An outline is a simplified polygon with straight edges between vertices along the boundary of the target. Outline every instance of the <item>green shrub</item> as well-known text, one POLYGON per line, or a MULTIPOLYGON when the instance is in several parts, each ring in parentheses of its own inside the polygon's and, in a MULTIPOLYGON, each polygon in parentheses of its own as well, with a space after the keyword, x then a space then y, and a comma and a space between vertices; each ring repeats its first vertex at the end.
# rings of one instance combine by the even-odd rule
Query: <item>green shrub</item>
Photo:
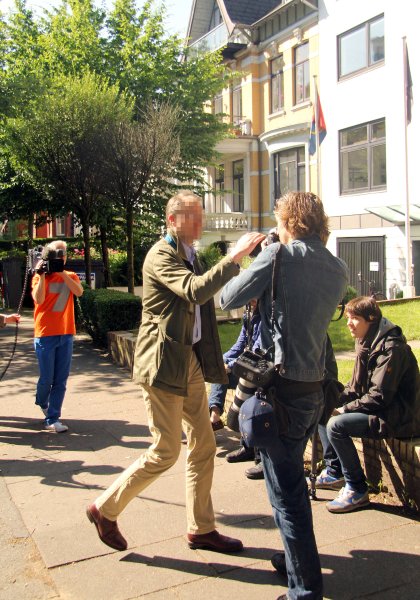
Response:
POLYGON ((77 319, 79 324, 81 323, 84 328, 94 341, 102 346, 106 347, 108 342, 107 335, 109 331, 130 330, 135 329, 139 327, 141 316, 141 301, 140 297, 125 292, 121 292, 114 290, 100 289, 92 290, 85 287, 83 295, 79 298, 81 313, 78 310, 77 319))
POLYGON ((353 287, 349 285, 347 287, 346 293, 344 297, 344 302, 345 304, 349 302, 350 300, 355 298, 359 295, 356 289, 353 287))
POLYGON ((223 256, 221 251, 219 247, 212 244, 202 249, 198 253, 198 257, 205 271, 207 271, 214 266, 221 260, 223 256))

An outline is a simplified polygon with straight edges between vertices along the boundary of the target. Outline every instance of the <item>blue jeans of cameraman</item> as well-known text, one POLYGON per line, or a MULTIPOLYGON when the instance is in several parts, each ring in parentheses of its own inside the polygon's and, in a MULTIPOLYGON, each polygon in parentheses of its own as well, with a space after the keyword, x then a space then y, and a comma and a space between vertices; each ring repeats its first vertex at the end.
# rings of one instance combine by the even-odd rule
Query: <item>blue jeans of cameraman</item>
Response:
POLYGON ((34 339, 34 346, 38 361, 40 375, 37 386, 35 403, 47 411, 46 424, 52 424, 58 421, 61 415, 61 411, 66 389, 66 385, 70 370, 73 348, 73 335, 57 335, 55 336, 47 336, 34 339))
POLYGON ((208 398, 209 410, 213 407, 217 407, 220 411, 220 415, 224 412, 224 407, 227 391, 229 389, 236 389, 238 382, 238 378, 232 373, 228 373, 228 380, 229 380, 227 384, 221 384, 219 383, 211 385, 210 393, 208 398))
POLYGON ((313 529, 312 513, 304 470, 303 454, 308 439, 314 431, 323 409, 323 395, 321 390, 296 398, 281 398, 281 402, 288 412, 290 424, 287 434, 280 435, 276 445, 268 449, 260 449, 267 490, 272 507, 275 522, 283 539, 288 577, 288 599, 293 600, 299 599, 318 600, 323 599, 323 584, 319 557, 313 529))

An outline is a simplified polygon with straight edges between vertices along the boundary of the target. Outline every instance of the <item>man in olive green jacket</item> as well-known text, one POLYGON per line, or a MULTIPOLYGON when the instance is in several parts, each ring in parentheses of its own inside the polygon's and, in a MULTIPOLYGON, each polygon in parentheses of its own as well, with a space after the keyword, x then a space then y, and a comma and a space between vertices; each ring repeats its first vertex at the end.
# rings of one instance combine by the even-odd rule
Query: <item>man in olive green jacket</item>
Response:
POLYGON ((193 241, 200 238, 202 229, 202 200, 189 191, 182 191, 169 200, 166 211, 168 234, 153 246, 146 257, 143 268, 143 301, 142 320, 135 351, 134 378, 142 387, 153 443, 87 510, 88 519, 95 524, 100 538, 104 543, 118 550, 125 550, 128 544, 117 527, 117 518, 129 502, 176 462, 180 452, 182 427, 187 437, 186 493, 188 545, 192 548, 205 548, 222 552, 234 552, 242 549, 242 541, 219 534, 216 530, 211 491, 216 446, 209 417, 205 382, 226 382, 226 375, 217 330, 213 298, 214 294, 239 272, 238 261, 251 252, 265 237, 257 233, 247 233, 239 239, 234 249, 215 266, 203 275, 195 255, 193 241))

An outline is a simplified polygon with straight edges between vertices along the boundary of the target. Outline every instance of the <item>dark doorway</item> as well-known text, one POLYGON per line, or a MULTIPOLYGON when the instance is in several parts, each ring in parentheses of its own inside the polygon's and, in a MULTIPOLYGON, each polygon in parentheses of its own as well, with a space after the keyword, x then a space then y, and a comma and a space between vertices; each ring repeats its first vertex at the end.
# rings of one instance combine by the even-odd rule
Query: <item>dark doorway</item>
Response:
POLYGON ((373 291, 380 292, 386 296, 385 277, 385 235, 380 237, 358 238, 341 238, 337 239, 337 255, 344 260, 349 267, 350 275, 349 284, 356 289, 359 295, 370 295, 373 291))

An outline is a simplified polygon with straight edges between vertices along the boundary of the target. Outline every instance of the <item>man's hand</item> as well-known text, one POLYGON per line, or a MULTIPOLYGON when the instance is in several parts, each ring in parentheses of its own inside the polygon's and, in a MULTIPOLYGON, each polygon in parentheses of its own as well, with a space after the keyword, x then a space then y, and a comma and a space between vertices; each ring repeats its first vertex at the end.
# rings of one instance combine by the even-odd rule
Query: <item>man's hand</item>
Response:
POLYGON ((5 323, 9 324, 12 323, 17 323, 20 321, 21 317, 21 315, 16 313, 15 314, 7 315, 5 317, 5 323))
POLYGON ((336 416, 339 415, 344 414, 344 410, 343 407, 338 407, 340 408, 335 408, 332 413, 332 416, 336 416))
POLYGON ((256 246, 262 242, 265 238, 264 234, 256 232, 248 232, 239 238, 234 248, 230 249, 230 254, 234 262, 238 262, 245 256, 249 255, 253 251, 256 246))
POLYGON ((81 284, 70 277, 66 271, 62 271, 64 272, 55 273, 62 278, 64 282, 70 290, 75 296, 80 297, 83 293, 83 288, 81 284))

